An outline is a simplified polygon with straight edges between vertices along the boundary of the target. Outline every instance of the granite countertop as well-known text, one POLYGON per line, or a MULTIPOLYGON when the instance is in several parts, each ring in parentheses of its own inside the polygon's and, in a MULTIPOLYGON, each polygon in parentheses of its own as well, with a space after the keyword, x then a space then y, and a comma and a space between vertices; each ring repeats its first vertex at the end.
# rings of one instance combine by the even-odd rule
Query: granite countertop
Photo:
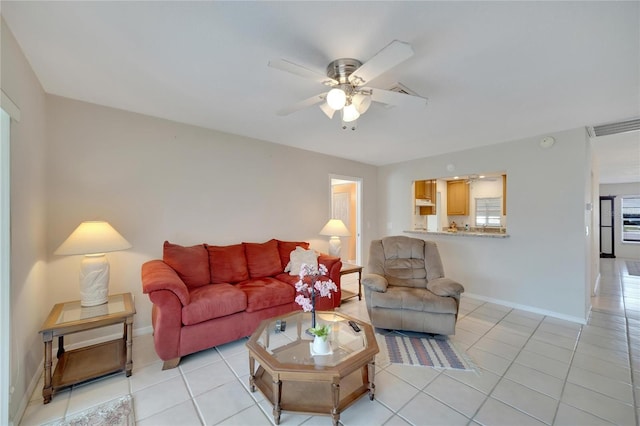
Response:
POLYGON ((459 230, 457 232, 439 231, 415 230, 406 230, 402 232, 409 233, 423 234, 438 235, 448 235, 458 237, 470 237, 493 238, 508 238, 509 234, 504 233, 490 232, 479 232, 459 230))

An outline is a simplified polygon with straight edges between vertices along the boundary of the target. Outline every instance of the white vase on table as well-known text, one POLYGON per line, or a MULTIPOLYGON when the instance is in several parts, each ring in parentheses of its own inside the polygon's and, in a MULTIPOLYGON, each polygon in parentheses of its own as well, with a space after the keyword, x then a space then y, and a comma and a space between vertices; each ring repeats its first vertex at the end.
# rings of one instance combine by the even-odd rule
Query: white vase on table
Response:
POLYGON ((313 345, 312 347, 314 354, 320 355, 327 354, 331 353, 331 348, 329 340, 325 337, 314 336, 313 345))

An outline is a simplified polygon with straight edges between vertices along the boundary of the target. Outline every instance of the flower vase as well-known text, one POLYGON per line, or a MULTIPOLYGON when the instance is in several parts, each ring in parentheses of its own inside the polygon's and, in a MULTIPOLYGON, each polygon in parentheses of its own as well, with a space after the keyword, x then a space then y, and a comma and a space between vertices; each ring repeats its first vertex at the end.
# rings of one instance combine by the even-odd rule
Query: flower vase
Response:
POLYGON ((325 337, 314 336, 313 344, 312 348, 314 354, 319 355, 325 355, 331 353, 331 349, 329 340, 325 337))

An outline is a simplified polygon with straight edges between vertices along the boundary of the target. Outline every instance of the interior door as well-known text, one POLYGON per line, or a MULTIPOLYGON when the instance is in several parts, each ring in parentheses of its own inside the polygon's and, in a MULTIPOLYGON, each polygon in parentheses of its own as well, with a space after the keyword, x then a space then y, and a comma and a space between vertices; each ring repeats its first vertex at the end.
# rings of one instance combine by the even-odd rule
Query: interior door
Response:
POLYGON ((360 205, 361 181, 357 178, 336 177, 332 175, 331 180, 331 197, 332 217, 337 219, 341 219, 351 233, 351 237, 342 237, 342 249, 341 256, 345 262, 359 264, 361 260, 360 247, 361 242, 360 233, 360 205))
POLYGON ((600 196, 600 258, 615 258, 614 231, 614 200, 615 196, 600 196))

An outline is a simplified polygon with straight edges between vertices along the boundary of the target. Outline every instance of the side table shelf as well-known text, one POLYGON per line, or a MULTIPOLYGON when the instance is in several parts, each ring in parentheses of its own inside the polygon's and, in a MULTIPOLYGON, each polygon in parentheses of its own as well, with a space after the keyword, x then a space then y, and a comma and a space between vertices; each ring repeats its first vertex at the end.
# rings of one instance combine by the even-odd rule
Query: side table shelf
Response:
POLYGON ((135 309, 131 293, 111 295, 108 302, 102 305, 87 308, 81 307, 79 301, 56 304, 51 311, 41 330, 45 349, 43 398, 45 404, 50 402, 55 391, 96 378, 123 371, 130 377, 132 370, 132 328, 135 309), (82 331, 91 330, 120 323, 123 324, 123 337, 117 339, 68 351, 64 350, 64 336, 82 331), (52 375, 52 345, 54 337, 58 338, 57 364, 52 375))

